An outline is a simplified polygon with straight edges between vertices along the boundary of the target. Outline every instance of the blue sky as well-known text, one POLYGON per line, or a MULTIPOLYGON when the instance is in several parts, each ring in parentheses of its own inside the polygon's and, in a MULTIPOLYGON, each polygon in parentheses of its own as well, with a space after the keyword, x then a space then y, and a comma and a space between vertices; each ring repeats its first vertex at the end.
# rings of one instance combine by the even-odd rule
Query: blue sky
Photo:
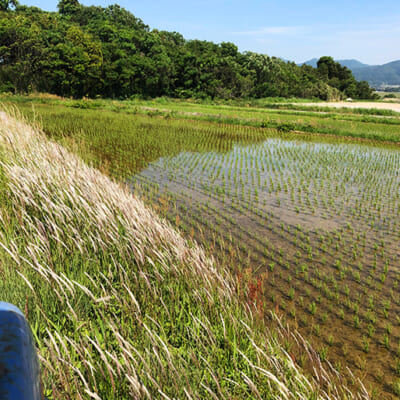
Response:
MULTIPOLYGON (((329 55, 337 59, 354 58, 368 64, 380 64, 400 59, 400 0, 260 0, 139 0, 130 1, 126 0, 80 0, 81 4, 105 6, 116 3, 129 10, 152 28, 180 32, 188 39, 201 39, 216 42, 229 41, 235 43, 241 51, 254 51, 295 61, 302 62, 314 57, 329 55)), ((37 6, 45 10, 56 10, 58 0, 20 0, 21 4, 37 6)))

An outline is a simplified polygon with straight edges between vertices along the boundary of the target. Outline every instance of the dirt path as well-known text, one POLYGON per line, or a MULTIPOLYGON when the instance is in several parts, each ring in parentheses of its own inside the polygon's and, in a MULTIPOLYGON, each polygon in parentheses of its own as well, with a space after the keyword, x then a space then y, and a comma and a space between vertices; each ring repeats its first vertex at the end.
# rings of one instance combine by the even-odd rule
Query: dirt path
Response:
POLYGON ((335 102, 313 103, 304 103, 301 105, 312 106, 324 107, 341 108, 357 108, 378 109, 385 109, 400 112, 400 103, 388 102, 387 103, 383 102, 345 102, 335 102))

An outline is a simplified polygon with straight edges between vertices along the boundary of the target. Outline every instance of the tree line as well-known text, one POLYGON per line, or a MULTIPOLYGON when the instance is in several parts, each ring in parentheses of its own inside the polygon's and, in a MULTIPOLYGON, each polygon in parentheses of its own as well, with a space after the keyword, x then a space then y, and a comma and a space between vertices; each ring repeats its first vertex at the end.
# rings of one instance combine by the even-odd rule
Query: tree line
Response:
POLYGON ((46 92, 68 97, 84 97, 129 98, 133 96, 153 97, 162 96, 185 98, 249 98, 282 97, 319 98, 327 101, 347 97, 363 99, 373 98, 373 91, 366 82, 357 82, 350 70, 337 63, 330 57, 323 57, 319 60, 317 69, 307 65, 299 66, 292 62, 286 62, 278 58, 252 52, 240 52, 234 43, 216 43, 199 40, 187 40, 179 33, 151 29, 144 22, 125 9, 117 5, 102 7, 81 5, 78 0, 61 0, 58 4, 58 12, 47 12, 38 8, 19 5, 17 1, 0 0, 0 92, 26 93, 33 91, 46 92))

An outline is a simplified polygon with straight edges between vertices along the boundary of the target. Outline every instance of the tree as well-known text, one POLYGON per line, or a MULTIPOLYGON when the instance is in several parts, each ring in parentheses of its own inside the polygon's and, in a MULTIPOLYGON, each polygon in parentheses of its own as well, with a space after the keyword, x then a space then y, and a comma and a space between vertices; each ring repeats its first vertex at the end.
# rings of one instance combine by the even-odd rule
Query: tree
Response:
POLYGON ((77 13, 81 7, 81 6, 78 0, 60 0, 57 7, 58 7, 59 13, 63 15, 72 15, 77 13))
POLYGON ((379 97, 369 85, 368 82, 364 81, 359 81, 361 82, 357 82, 357 97, 361 99, 378 99, 379 97))
POLYGON ((238 53, 238 48, 235 44, 228 42, 222 42, 220 45, 221 50, 223 58, 224 57, 236 57, 238 53))
POLYGON ((357 82, 352 73, 351 70, 337 62, 334 61, 332 57, 328 57, 324 56, 319 59, 317 63, 317 68, 319 76, 330 86, 339 90, 344 96, 362 99, 373 99, 374 97, 372 89, 369 86, 367 82, 357 82))
POLYGON ((12 15, 2 20, 0 24, 0 53, 1 55, 0 64, 1 84, 16 92, 26 92, 35 88, 35 74, 39 64, 43 46, 41 38, 42 31, 39 25, 31 21, 30 19, 23 16, 18 16, 13 12, 12 15))
POLYGON ((43 73, 51 84, 51 92, 61 95, 78 97, 87 96, 93 96, 97 94, 103 60, 101 45, 93 39, 91 35, 84 32, 78 27, 73 25, 69 27, 65 34, 65 39, 58 42, 51 51, 48 51, 46 57, 43 57, 42 66, 47 65, 43 73))
POLYGON ((317 69, 320 75, 323 79, 328 80, 333 78, 337 76, 337 70, 339 63, 336 63, 332 57, 324 56, 318 60, 317 65, 317 69))

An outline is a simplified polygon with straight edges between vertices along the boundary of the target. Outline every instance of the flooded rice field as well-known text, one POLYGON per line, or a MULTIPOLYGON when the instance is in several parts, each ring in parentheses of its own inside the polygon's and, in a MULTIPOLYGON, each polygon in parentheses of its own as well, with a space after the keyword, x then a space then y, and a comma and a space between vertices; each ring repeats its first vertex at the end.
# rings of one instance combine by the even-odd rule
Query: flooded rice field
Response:
MULTIPOLYGON (((345 373, 348 365, 368 389, 378 387, 380 398, 390 398, 394 385, 400 384, 400 245, 400 154, 398 149, 351 143, 332 143, 271 138, 259 144, 233 145, 225 152, 183 152, 176 156, 160 158, 131 178, 132 189, 189 236, 201 243, 217 260, 236 274, 239 284, 248 286, 248 304, 261 310, 275 310, 289 326, 298 330, 317 350, 322 361, 328 360, 340 372, 345 373)), ((304 354, 296 353, 289 340, 286 348, 300 366, 304 362, 304 354)))

